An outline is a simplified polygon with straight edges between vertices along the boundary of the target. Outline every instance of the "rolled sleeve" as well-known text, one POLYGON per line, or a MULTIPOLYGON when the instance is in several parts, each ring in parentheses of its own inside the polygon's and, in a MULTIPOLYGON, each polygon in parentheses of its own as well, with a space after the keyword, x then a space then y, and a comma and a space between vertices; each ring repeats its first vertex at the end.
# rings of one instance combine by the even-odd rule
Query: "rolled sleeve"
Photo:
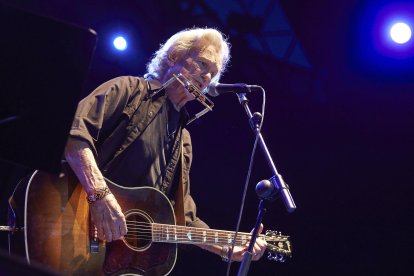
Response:
POLYGON ((119 77, 111 80, 101 85, 81 101, 79 103, 70 132, 71 136, 88 142, 96 157, 97 156, 96 143, 102 134, 109 132, 114 128, 122 115, 125 108, 131 96, 138 87, 139 83, 139 78, 128 76, 126 77, 119 77))

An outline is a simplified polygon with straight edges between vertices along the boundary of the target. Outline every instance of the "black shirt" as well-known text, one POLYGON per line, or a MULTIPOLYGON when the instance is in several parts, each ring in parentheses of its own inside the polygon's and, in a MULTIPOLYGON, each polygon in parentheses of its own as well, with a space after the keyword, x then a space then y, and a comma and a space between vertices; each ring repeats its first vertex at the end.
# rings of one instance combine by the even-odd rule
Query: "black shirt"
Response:
POLYGON ((112 160, 107 171, 106 177, 123 186, 135 187, 138 186, 151 186, 160 190, 165 176, 166 168, 170 160, 176 134, 179 128, 180 120, 180 113, 173 106, 171 102, 167 99, 162 106, 154 119, 134 142, 125 150, 124 154, 119 155, 116 159, 112 160), (128 171, 128 178, 126 179, 123 174, 128 171))

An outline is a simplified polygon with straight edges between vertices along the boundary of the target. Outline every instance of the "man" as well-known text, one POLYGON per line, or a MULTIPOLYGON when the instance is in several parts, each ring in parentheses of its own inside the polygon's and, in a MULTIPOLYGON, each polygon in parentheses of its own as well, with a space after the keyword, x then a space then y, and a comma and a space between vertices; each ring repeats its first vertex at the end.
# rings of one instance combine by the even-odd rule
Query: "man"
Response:
MULTIPOLYGON (((109 242, 119 239, 128 233, 124 215, 116 199, 105 183, 104 176, 121 186, 151 186, 157 188, 171 198, 175 193, 179 180, 180 171, 184 171, 184 208, 186 225, 205 228, 209 227, 196 216, 196 208, 189 192, 189 171, 192 157, 190 136, 185 127, 187 117, 184 105, 196 98, 176 80, 166 87, 161 86, 177 74, 181 74, 193 82, 201 90, 208 86, 212 79, 218 80, 230 58, 228 45, 221 33, 214 29, 194 29, 179 32, 170 38, 156 53, 147 67, 148 71, 144 78, 130 77, 120 77, 106 82, 79 103, 65 152, 66 159, 89 196, 91 218, 97 229, 98 238, 109 242), (181 151, 183 147, 184 168, 178 165, 181 151)), ((265 241, 258 238, 253 251, 253 260, 259 260, 267 246, 265 241)), ((202 248, 224 257, 229 249, 225 247, 203 245, 202 248)), ((233 248, 232 260, 241 261, 247 246, 233 248)))

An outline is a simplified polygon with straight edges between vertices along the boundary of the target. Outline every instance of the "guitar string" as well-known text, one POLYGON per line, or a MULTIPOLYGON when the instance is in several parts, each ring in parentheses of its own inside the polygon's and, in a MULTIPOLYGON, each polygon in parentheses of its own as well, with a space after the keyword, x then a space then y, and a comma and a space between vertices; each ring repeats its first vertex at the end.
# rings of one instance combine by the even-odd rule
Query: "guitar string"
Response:
MULTIPOLYGON (((220 241, 224 240, 224 243, 228 243, 229 239, 228 235, 232 233, 221 230, 213 230, 209 229, 210 231, 214 231, 214 233, 198 233, 198 231, 206 231, 200 228, 196 229, 189 229, 184 226, 181 226, 181 229, 177 227, 176 231, 172 231, 171 233, 166 233, 165 229, 170 227, 171 226, 165 225, 156 224, 154 228, 158 228, 163 227, 164 229, 153 229, 151 223, 142 223, 133 221, 132 225, 142 224, 146 227, 130 227, 126 236, 141 237, 148 238, 153 236, 162 237, 169 235, 174 236, 176 235, 178 240, 184 236, 185 238, 183 239, 188 240, 188 230, 192 231, 191 232, 191 237, 195 239, 199 238, 206 239, 212 239, 220 241), (218 232, 221 231, 222 233, 217 233, 220 235, 215 237, 216 231, 218 232), (227 236, 224 236, 223 233, 227 233, 227 236)), ((266 241, 283 241, 275 237, 260 235, 260 237, 266 239, 266 241)), ((236 240, 237 243, 243 244, 243 236, 238 236, 236 240)), ((245 238, 246 241, 250 240, 245 238)), ((132 223, 127 223, 130 225, 132 223)), ((250 233, 249 236, 250 239, 250 233)))
MULTIPOLYGON (((153 237, 153 236, 149 234, 147 235, 140 233, 136 234, 132 234, 130 233, 125 235, 126 238, 136 238, 152 240, 189 240, 185 235, 179 236, 178 234, 176 239, 173 234, 172 236, 175 238, 168 239, 164 238, 167 236, 161 236, 163 237, 157 236, 153 237)), ((229 240, 225 238, 218 238, 205 236, 202 240, 201 237, 192 237, 191 241, 192 240, 199 241, 213 241, 213 240, 217 243, 229 243, 229 240)), ((240 244, 244 244, 247 243, 247 239, 245 243, 243 240, 237 239, 236 243, 240 244)), ((273 242, 268 240, 267 242, 273 242)))
MULTIPOLYGON (((143 222, 132 220, 126 220, 128 228, 128 232, 124 237, 129 240, 165 241, 167 240, 176 241, 182 243, 201 243, 223 245, 233 243, 233 232, 229 231, 198 228, 194 228, 183 226, 172 225, 153 223, 143 222), (174 237, 174 239, 167 239, 168 234, 174 237), (190 241, 188 235, 191 231, 191 236, 190 241), (172 227, 174 231, 169 232, 172 227), (197 233, 202 232, 204 233, 197 233)), ((236 240, 236 245, 241 245, 246 244, 250 237, 250 233, 240 233, 236 240), (248 235, 249 237, 247 238, 242 235, 248 235)), ((259 237, 264 239, 270 242, 277 237, 261 234, 259 237)), ((282 246, 276 245, 281 250, 285 249, 282 246)))
MULTIPOLYGON (((153 236, 152 235, 160 237, 169 235, 174 236, 176 235, 180 237, 188 237, 188 233, 180 232, 174 232, 168 233, 164 231, 151 231, 151 229, 138 229, 138 231, 132 231, 128 230, 127 235, 136 235, 134 234, 142 235, 153 236)), ((224 236, 220 236, 210 235, 206 235, 195 233, 191 233, 191 237, 198 238, 209 238, 221 240, 228 240, 229 238, 230 237, 224 236)), ((236 240, 243 240, 243 238, 239 238, 236 240)), ((249 239, 244 239, 247 240, 249 239)))
MULTIPOLYGON (((192 237, 191 241, 187 238, 181 237, 177 235, 176 239, 173 234, 172 236, 175 238, 166 239, 165 237, 155 237, 155 238, 151 235, 131 234, 126 234, 124 237, 128 239, 150 240, 157 241, 169 241, 167 240, 176 241, 177 241, 200 242, 220 244, 229 244, 233 242, 223 238, 221 239, 219 238, 217 239, 213 237, 205 237, 205 239, 196 238, 192 237)), ((238 239, 236 242, 237 245, 242 245, 248 243, 238 239)))
MULTIPOLYGON (((203 233, 198 233, 201 232, 206 232, 206 234, 211 234, 211 233, 215 234, 216 232, 221 235, 225 234, 226 235, 233 234, 233 232, 229 231, 218 230, 208 229, 205 230, 201 228, 195 228, 182 226, 168 225, 155 225, 157 224, 152 225, 149 223, 142 223, 141 225, 138 223, 127 223, 127 225, 130 225, 129 229, 149 229, 149 230, 165 232, 167 231, 178 232, 183 232, 181 231, 187 232, 191 231, 192 233, 197 234, 206 235, 203 233), (173 230, 170 229, 173 228, 173 230)), ((261 234, 260 237, 273 238, 283 240, 288 238, 280 235, 274 237, 261 234)), ((250 236, 252 234, 248 233, 241 233, 241 235, 246 235, 250 236)))
MULTIPOLYGON (((129 230, 127 235, 130 237, 132 236, 139 237, 134 233, 139 233, 142 237, 151 238, 152 240, 152 235, 155 235, 161 238, 170 234, 169 231, 167 231, 174 227, 176 231, 172 231, 171 235, 175 235, 181 239, 183 239, 182 237, 189 237, 187 235, 191 230, 191 236, 195 239, 199 238, 205 240, 209 238, 217 240, 223 239, 226 244, 229 239, 228 236, 234 234, 229 231, 219 230, 213 230, 209 229, 205 230, 201 228, 188 229, 191 227, 171 225, 153 223, 143 222, 132 220, 127 220, 127 225, 130 225, 129 230), (205 234, 198 232, 205 231, 210 232, 205 234), (146 236, 142 236, 144 231, 147 231, 146 236), (132 227, 132 225, 137 226, 145 226, 143 227, 132 227), (214 236, 210 235, 214 231, 214 236), (216 233, 221 236, 215 236, 216 233), (227 234, 227 237, 222 234, 227 234), (181 232, 185 231, 186 233, 181 232)), ((268 241, 286 241, 286 239, 270 236, 260 235, 260 237, 268 241)), ((243 235, 236 238, 236 242, 242 244, 243 242, 243 235)), ((240 233, 245 235, 249 235, 249 239, 251 234, 244 233, 240 233)), ((189 238, 183 238, 186 240, 189 238)))
MULTIPOLYGON (((174 242, 193 244, 207 244, 224 245, 228 245, 230 241, 224 240, 213 241, 207 239, 202 241, 200 240, 195 240, 181 239, 177 238, 169 241, 174 242)), ((152 241, 156 242, 159 241, 163 242, 167 242, 167 240, 163 239, 158 240, 154 240, 152 236, 147 236, 133 235, 132 237, 130 236, 125 236, 127 240, 137 240, 152 241)), ((276 251, 281 253, 285 253, 289 251, 289 249, 285 247, 285 244, 282 245, 278 244, 277 245, 273 244, 271 248, 267 248, 272 251, 276 250, 276 251)), ((240 241, 236 241, 236 246, 240 246, 244 244, 240 241)))
MULTIPOLYGON (((229 244, 229 241, 225 239, 218 239, 210 238, 206 237, 206 239, 193 239, 193 237, 190 241, 188 238, 184 238, 177 236, 177 238, 166 239, 164 238, 155 238, 155 239, 150 235, 132 235, 128 234, 123 237, 130 239, 150 240, 157 241, 165 241, 172 240, 170 241, 198 242, 202 243, 202 242, 206 243, 225 244, 229 244)), ((240 245, 245 244, 241 241, 237 241, 236 244, 240 245)))
MULTIPOLYGON (((187 232, 168 232, 159 230, 155 230, 143 228, 139 228, 137 229, 132 230, 128 230, 128 234, 133 234, 137 233, 148 234, 154 233, 156 236, 156 234, 168 235, 174 235, 187 236, 190 234, 187 232)), ((210 237, 226 239, 226 240, 230 238, 227 236, 220 235, 222 236, 220 236, 212 234, 208 234, 206 233, 205 235, 201 233, 197 233, 191 232, 191 236, 196 237, 210 237)), ((239 238, 237 239, 243 240, 242 236, 241 238, 239 238)))
MULTIPOLYGON (((130 231, 126 234, 127 238, 128 236, 139 237, 153 237, 151 236, 157 237, 160 239, 166 237, 168 236, 166 235, 174 236, 172 237, 177 236, 177 239, 183 239, 188 240, 188 233, 178 232, 174 233, 167 233, 164 231, 151 231, 151 229, 140 229, 140 231, 130 231)), ((220 236, 210 235, 196 234, 192 233, 191 237, 194 239, 199 239, 214 240, 223 241, 227 243, 229 239, 229 237, 225 236, 220 236)), ((243 239, 238 237, 237 242, 242 243, 243 243, 243 239)), ((248 241, 248 239, 245 240, 248 241)))
MULTIPOLYGON (((192 231, 192 233, 194 233, 198 234, 197 232, 201 231, 212 232, 220 234, 229 234, 233 235, 234 233, 232 231, 220 230, 210 229, 196 228, 183 226, 173 225, 161 224, 144 222, 129 220, 127 220, 127 225, 131 225, 143 226, 146 227, 150 229, 155 228, 154 230, 157 231, 165 231, 165 229, 170 230, 170 228, 175 228, 176 231, 192 231)), ((284 236, 280 234, 276 236, 265 235, 261 234, 260 237, 273 238, 283 240, 288 238, 288 236, 284 236)), ((246 235, 250 236, 252 234, 248 233, 244 233, 242 232, 238 234, 241 235, 246 235)), ((131 230, 133 227, 131 226, 131 230)))
MULTIPOLYGON (((182 238, 178 237, 173 239, 155 239, 150 235, 145 236, 139 235, 127 235, 129 234, 125 235, 125 238, 130 239, 159 241, 164 241, 164 242, 168 240, 175 241, 180 241, 181 243, 185 242, 192 243, 199 243, 218 244, 229 244, 229 241, 225 239, 218 239, 217 241, 213 238, 207 238, 204 240, 198 239, 194 239, 190 240, 186 238, 182 238)), ((236 245, 242 245, 245 244, 241 241, 236 241, 236 245)))
MULTIPOLYGON (((212 242, 208 240, 204 241, 183 240, 175 239, 170 241, 174 243, 177 242, 185 244, 206 244, 225 245, 229 245, 228 241, 224 241, 212 242)), ((280 253, 289 254, 289 249, 285 247, 278 244, 279 245, 272 245, 272 247, 268 247, 269 250, 278 252, 280 253)), ((166 240, 153 240, 151 236, 151 238, 143 238, 138 236, 136 237, 127 237, 127 241, 126 241, 128 244, 128 240, 138 239, 140 240, 158 242, 156 241, 167 242, 166 240)), ((237 247, 238 246, 243 244, 242 243, 236 242, 237 247)), ((140 245, 136 245, 134 246, 138 246, 140 245)))
MULTIPOLYGON (((194 239, 194 238, 190 240, 188 238, 184 238, 180 237, 168 239, 162 238, 154 238, 153 236, 149 235, 132 235, 128 234, 124 236, 127 240, 138 240, 159 241, 165 242, 168 241, 175 241, 183 243, 183 242, 194 243, 218 244, 222 245, 220 244, 226 245, 231 243, 234 241, 229 241, 226 239, 220 239, 210 238, 206 237, 206 239, 194 239)), ((242 245, 247 244, 242 241, 237 239, 236 244, 237 245, 242 245)), ((284 248, 284 242, 283 244, 273 245, 275 247, 280 248, 284 248)))
MULTIPOLYGON (((138 231, 128 231, 126 235, 129 236, 129 235, 150 236, 165 237, 168 235, 173 236, 177 235, 179 237, 185 237, 185 239, 188 239, 188 233, 179 233, 181 232, 173 233, 167 233, 164 231, 151 231, 151 229, 141 229, 138 231)), ((222 240, 229 240, 230 238, 226 236, 220 236, 210 235, 196 234, 192 233, 190 237, 197 238, 215 239, 222 240)), ((239 241, 243 241, 244 240, 249 241, 249 239, 238 238, 235 240, 239 241)), ((266 239, 266 241, 270 241, 272 240, 266 239)))
MULTIPOLYGON (((131 235, 138 234, 152 236, 150 235, 154 234, 154 236, 165 236, 169 235, 172 236, 176 235, 179 236, 183 236, 188 237, 188 233, 178 233, 180 232, 174 233, 167 233, 163 231, 153 231, 146 229, 142 229, 144 230, 136 231, 128 231, 127 235, 129 234, 131 235)), ((220 239, 227 240, 230 239, 226 236, 217 236, 217 237, 214 235, 201 235, 199 234, 193 235, 193 232, 191 236, 191 237, 200 238, 205 238, 203 237, 210 238, 215 238, 220 239)), ((236 239, 239 240, 243 240, 241 237, 240 239, 236 239)))
MULTIPOLYGON (((185 235, 191 232, 191 234, 197 236, 215 235, 215 233, 219 234, 221 237, 225 237, 227 240, 227 236, 234 234, 231 232, 225 232, 219 233, 214 230, 211 230, 206 232, 206 234, 199 232, 203 232, 207 230, 199 230, 184 228, 175 228, 175 231, 171 230, 169 226, 159 229, 159 227, 153 227, 149 225, 149 226, 144 225, 144 227, 140 226, 136 227, 133 223, 131 227, 131 224, 127 224, 128 228, 128 232, 134 232, 134 230, 146 231, 151 232, 160 233, 158 232, 165 233, 168 231, 168 233, 186 234, 185 235), (214 233, 210 232, 214 231, 214 233)), ((245 234, 248 235, 250 238, 250 234, 245 234)), ((261 235, 262 238, 265 235, 261 235)))
MULTIPOLYGON (((130 238, 134 238, 146 240, 162 241, 173 240, 181 241, 204 242, 224 244, 228 244, 230 242, 226 239, 220 239, 210 238, 206 237, 206 239, 195 239, 192 237, 191 241, 187 238, 185 238, 177 236, 177 238, 173 238, 169 239, 153 237, 150 235, 130 234, 128 234, 123 237, 130 238)), ((242 241, 238 241, 235 243, 239 244, 243 244, 243 242, 242 241)), ((170 235, 173 236, 175 235, 170 235)))
MULTIPOLYGON (((177 238, 173 239, 167 239, 173 242, 185 243, 192 244, 208 244, 223 245, 227 245, 231 243, 233 241, 229 241, 226 239, 218 239, 216 240, 215 238, 209 239, 208 238, 201 240, 189 240, 186 238, 183 239, 177 236, 177 238)), ((128 240, 137 240, 152 241, 156 242, 159 241, 163 242, 167 242, 167 240, 165 239, 154 239, 152 235, 128 235, 128 234, 124 236, 128 240)), ((272 248, 268 248, 271 250, 276 250, 279 252, 286 251, 285 254, 288 250, 289 251, 285 243, 281 244, 272 244, 272 248)), ((236 243, 237 246, 240 246, 244 244, 243 241, 237 240, 236 243)))

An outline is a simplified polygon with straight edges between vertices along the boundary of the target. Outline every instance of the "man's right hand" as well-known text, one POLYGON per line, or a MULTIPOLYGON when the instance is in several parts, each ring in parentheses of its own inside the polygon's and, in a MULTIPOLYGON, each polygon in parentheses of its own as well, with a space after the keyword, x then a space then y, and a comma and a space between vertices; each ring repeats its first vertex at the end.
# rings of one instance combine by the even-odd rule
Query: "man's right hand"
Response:
POLYGON ((113 194, 109 194, 103 198, 97 200, 89 205, 92 221, 97 229, 98 238, 101 240, 105 240, 108 242, 122 238, 127 232, 125 217, 118 203, 113 194))
MULTIPOLYGON (((98 167, 91 149, 88 143, 82 140, 69 137, 65 150, 65 156, 67 161, 75 173, 87 193, 93 191, 97 188, 101 188, 106 186, 104 178, 98 167)), ((119 205, 113 194, 109 194, 104 197, 97 200, 89 204, 92 221, 96 226, 99 239, 109 242, 119 239, 127 233, 127 230, 125 218, 119 205)))

